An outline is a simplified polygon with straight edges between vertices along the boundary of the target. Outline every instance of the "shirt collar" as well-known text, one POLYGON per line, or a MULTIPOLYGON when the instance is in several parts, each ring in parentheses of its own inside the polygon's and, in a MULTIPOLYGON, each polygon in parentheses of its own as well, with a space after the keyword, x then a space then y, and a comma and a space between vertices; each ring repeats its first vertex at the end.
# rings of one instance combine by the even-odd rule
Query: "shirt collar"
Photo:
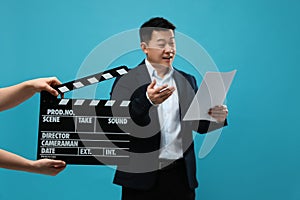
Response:
MULTIPOLYGON (((145 63, 149 74, 152 80, 154 79, 152 78, 157 78, 161 79, 157 74, 156 70, 155 69, 150 62, 146 59, 145 58, 145 63)), ((172 67, 171 66, 171 70, 165 75, 163 79, 166 79, 172 76, 174 71, 174 68, 172 67)))

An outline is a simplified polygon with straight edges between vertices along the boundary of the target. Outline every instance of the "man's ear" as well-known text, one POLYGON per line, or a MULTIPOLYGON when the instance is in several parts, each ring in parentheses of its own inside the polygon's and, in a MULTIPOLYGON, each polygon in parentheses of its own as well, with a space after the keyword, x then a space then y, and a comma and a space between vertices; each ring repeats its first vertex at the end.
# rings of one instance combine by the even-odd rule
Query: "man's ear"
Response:
POLYGON ((141 42, 140 45, 141 48, 144 53, 147 54, 148 53, 147 44, 145 42, 141 42))

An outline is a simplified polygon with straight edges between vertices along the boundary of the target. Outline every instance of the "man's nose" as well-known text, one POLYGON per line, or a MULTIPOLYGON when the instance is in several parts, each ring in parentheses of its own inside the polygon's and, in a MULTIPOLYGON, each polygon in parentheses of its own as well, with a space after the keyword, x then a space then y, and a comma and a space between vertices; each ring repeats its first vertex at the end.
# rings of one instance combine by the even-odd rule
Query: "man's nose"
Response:
POLYGON ((175 49, 174 46, 167 44, 165 48, 165 52, 169 52, 174 53, 175 49))

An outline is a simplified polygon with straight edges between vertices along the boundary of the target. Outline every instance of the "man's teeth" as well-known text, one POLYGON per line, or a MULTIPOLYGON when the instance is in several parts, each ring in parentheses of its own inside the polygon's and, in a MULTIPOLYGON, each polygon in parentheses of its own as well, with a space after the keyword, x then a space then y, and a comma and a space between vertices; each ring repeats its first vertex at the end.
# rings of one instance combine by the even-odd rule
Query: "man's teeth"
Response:
POLYGON ((174 57, 170 55, 171 56, 163 57, 165 59, 170 59, 174 57))

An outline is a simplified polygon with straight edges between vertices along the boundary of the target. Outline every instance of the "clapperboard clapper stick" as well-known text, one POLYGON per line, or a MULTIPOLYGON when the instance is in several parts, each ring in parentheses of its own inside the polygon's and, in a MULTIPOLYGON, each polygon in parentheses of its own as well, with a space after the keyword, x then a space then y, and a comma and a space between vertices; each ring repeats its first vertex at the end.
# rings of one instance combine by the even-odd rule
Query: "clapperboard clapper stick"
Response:
MULTIPOLYGON (((130 102, 128 100, 118 101, 113 100, 81 99, 69 99, 53 97, 50 93, 42 91, 40 97, 39 129, 38 136, 38 146, 37 159, 46 158, 63 160, 68 164, 101 165, 119 165, 126 164, 129 160, 129 133, 122 131, 127 129, 122 128, 130 123, 131 119, 128 113, 128 106, 130 102), (117 109, 118 116, 114 115, 111 108, 117 109)), ((63 94, 70 91, 101 82, 106 80, 126 74, 129 69, 125 66, 121 66, 116 68, 65 83, 55 87, 59 93, 63 94)))

